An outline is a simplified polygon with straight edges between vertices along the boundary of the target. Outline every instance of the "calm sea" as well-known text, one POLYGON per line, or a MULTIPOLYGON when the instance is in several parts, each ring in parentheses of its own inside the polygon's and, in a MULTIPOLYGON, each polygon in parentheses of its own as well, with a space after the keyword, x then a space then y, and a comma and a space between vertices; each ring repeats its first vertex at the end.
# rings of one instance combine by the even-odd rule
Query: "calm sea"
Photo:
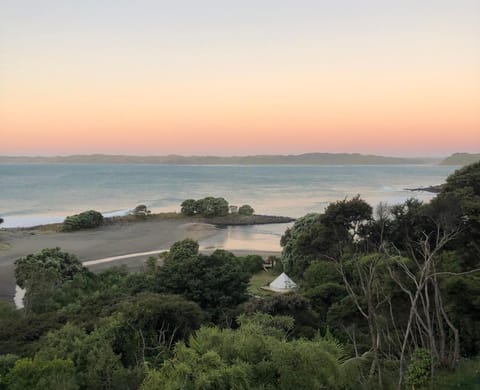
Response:
POLYGON ((145 204, 154 211, 168 211, 179 210, 180 203, 186 198, 199 198, 211 195, 224 197, 232 204, 239 205, 247 203, 253 206, 257 213, 298 217, 310 212, 320 212, 330 202, 359 194, 374 206, 382 201, 394 204, 413 196, 423 200, 431 199, 432 193, 406 191, 405 188, 441 184, 458 167, 440 166, 289 166, 209 166, 114 164, 1 164, 0 169, 0 215, 6 221, 1 227, 30 226, 41 223, 60 221, 67 215, 90 209, 95 209, 107 215, 123 214, 139 204, 145 204))

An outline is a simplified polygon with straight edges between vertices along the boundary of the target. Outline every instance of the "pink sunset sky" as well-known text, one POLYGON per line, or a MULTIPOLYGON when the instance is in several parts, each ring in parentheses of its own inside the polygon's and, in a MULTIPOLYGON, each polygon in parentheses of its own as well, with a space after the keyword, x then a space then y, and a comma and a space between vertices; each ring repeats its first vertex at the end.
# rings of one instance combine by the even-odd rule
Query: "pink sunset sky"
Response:
POLYGON ((319 152, 355 152, 391 155, 411 155, 440 156, 459 151, 480 152, 480 2, 467 0, 445 1, 337 1, 211 1, 41 1, 4 1, 0 7, 0 155, 46 155, 87 153, 130 154, 209 154, 226 155, 319 152))

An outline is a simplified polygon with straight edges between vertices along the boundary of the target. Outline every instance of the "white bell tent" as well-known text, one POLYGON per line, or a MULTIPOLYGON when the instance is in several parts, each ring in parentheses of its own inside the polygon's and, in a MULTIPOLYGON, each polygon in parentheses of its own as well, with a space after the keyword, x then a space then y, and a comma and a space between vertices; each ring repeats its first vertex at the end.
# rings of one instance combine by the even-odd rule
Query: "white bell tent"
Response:
POLYGON ((291 290, 297 287, 296 283, 291 280, 285 273, 283 273, 280 275, 273 281, 269 284, 269 288, 274 291, 282 292, 286 292, 291 290))

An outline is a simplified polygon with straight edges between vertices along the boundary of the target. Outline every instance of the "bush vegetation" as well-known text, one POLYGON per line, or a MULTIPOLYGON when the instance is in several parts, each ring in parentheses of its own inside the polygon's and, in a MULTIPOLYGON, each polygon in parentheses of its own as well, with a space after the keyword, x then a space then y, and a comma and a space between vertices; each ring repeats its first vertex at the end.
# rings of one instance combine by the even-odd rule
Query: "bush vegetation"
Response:
POLYGON ((238 214, 248 216, 253 215, 255 211, 254 210, 250 205, 247 204, 245 205, 240 206, 238 210, 238 214))
POLYGON ((68 216, 64 221, 62 227, 62 231, 68 232, 77 230, 95 228, 101 226, 103 222, 103 215, 95 210, 89 210, 76 215, 68 216))
POLYGON ((205 217, 212 217, 223 216, 228 215, 229 211, 229 204, 224 198, 220 197, 217 198, 213 197, 207 197, 199 200, 189 199, 185 200, 181 205, 181 214, 188 216, 199 215, 205 217))

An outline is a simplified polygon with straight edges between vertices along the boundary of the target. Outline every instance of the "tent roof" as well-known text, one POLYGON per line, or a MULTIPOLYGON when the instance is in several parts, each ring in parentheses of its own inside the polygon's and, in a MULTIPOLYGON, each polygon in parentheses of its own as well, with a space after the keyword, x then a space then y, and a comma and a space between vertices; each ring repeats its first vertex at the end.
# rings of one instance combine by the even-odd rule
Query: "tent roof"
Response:
POLYGON ((297 287, 296 283, 291 280, 285 273, 283 273, 280 275, 273 281, 269 284, 269 287, 273 289, 285 290, 292 289, 297 287))

